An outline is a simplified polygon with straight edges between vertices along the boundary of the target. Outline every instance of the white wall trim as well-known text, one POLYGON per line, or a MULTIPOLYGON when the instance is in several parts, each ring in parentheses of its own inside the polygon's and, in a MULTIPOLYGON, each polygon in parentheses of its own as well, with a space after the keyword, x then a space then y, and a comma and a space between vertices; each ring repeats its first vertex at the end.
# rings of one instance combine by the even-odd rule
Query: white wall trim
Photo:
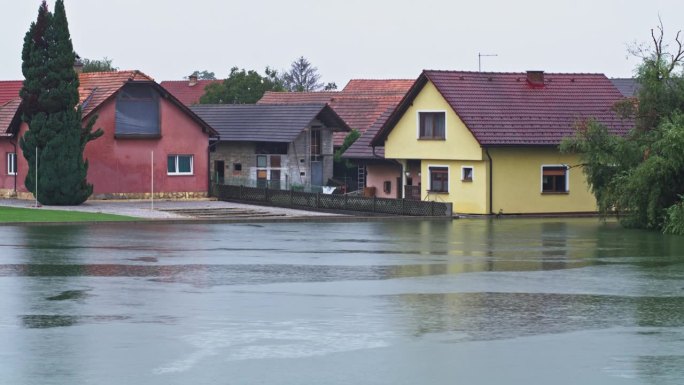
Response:
POLYGON ((417 110, 416 113, 416 138, 420 140, 420 113, 444 113, 445 121, 445 135, 444 140, 447 140, 448 136, 448 130, 449 124, 448 119, 448 115, 446 110, 417 110))
POLYGON ((565 167, 566 170, 565 175, 565 192, 569 194, 569 179, 570 169, 567 164, 542 164, 540 168, 540 192, 544 193, 543 188, 543 171, 545 167, 565 167))

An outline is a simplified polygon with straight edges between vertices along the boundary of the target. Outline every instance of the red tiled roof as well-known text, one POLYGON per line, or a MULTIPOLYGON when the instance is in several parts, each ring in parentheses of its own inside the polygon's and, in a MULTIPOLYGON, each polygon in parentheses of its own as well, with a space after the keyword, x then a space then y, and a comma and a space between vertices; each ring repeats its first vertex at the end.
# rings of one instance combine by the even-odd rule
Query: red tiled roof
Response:
POLYGON ((9 101, 15 99, 19 98, 19 92, 21 89, 24 82, 20 80, 18 81, 0 81, 0 105, 3 105, 9 101))
POLYGON ((633 127, 633 122, 619 118, 612 108, 623 96, 603 74, 544 74, 544 85, 533 85, 527 81, 527 73, 494 73, 428 70, 423 72, 405 98, 373 140, 375 145, 382 145, 389 132, 427 81, 431 81, 472 133, 482 146, 511 145, 558 145, 562 138, 573 135, 577 122, 586 119, 595 119, 608 127, 611 132, 624 135, 633 127))
POLYGON ((82 111, 84 119, 100 105, 114 95, 126 83, 130 81, 136 81, 155 82, 152 78, 137 70, 128 70, 126 71, 98 72, 88 73, 83 73, 79 75, 80 87, 79 85, 80 102, 82 106, 82 111))
MULTIPOLYGON (((160 92, 166 92, 151 77, 137 70, 128 70, 126 71, 96 72, 79 74, 79 99, 82 109, 83 120, 103 103, 111 98, 128 82, 151 82, 157 87, 160 92)), ((9 95, 14 94, 17 102, 15 107, 15 113, 20 103, 19 94, 23 81, 0 81, 0 99, 5 95, 9 95)), ((175 98, 171 96, 171 101, 173 101, 183 110, 199 123, 204 130, 215 136, 216 132, 190 110, 175 98)), ((8 131, 9 122, 3 126, 4 120, 0 120, 0 133, 8 131)), ((3 113, 9 114, 9 112, 4 112, 6 107, 3 107, 3 113)))
POLYGON ((191 86, 189 80, 182 80, 178 81, 163 81, 159 84, 173 95, 186 106, 194 105, 199 103, 199 99, 205 94, 205 88, 210 84, 222 82, 224 80, 197 80, 196 84, 192 85, 191 86))
POLYGON ((18 110, 21 103, 21 99, 16 98, 3 103, 5 104, 0 104, 0 137, 5 136, 10 136, 13 134, 10 132, 12 123, 17 115, 18 110))
POLYGON ((402 94, 406 93, 413 84, 415 80, 413 79, 351 79, 341 92, 373 92, 402 93, 402 94))
MULTIPOLYGON (((352 79, 342 91, 292 92, 267 92, 256 104, 301 104, 327 102, 335 111, 351 128, 359 130, 363 135, 389 107, 394 107, 400 101, 413 83, 414 80, 352 79)), ((358 152, 357 157, 372 157, 372 149, 367 146, 353 146, 355 150, 350 147, 347 152, 358 152)), ((341 146, 347 133, 334 133, 334 146, 341 146)))

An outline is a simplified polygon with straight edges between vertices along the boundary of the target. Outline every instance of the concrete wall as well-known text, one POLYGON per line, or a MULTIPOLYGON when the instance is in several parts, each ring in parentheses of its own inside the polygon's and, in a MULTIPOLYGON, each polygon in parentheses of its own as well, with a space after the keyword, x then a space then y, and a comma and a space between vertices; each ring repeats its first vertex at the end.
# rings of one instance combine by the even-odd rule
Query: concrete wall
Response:
MULTIPOLYGON (((224 178, 226 183, 233 184, 243 184, 247 186, 256 186, 258 168, 256 151, 257 143, 253 142, 234 142, 222 141, 216 145, 216 151, 211 153, 211 175, 215 178, 216 172, 214 168, 216 160, 223 160, 225 164, 224 178), (238 163, 242 166, 242 171, 235 171, 233 166, 238 163)), ((288 144, 287 154, 281 156, 281 167, 271 167, 271 155, 267 155, 267 179, 271 179, 271 170, 279 170, 281 188, 286 189, 294 185, 309 187, 311 182, 311 173, 309 151, 310 133, 308 129, 300 134, 292 143, 288 144)), ((323 171, 324 184, 333 174, 333 153, 332 130, 314 120, 311 126, 321 126, 321 136, 323 171)))

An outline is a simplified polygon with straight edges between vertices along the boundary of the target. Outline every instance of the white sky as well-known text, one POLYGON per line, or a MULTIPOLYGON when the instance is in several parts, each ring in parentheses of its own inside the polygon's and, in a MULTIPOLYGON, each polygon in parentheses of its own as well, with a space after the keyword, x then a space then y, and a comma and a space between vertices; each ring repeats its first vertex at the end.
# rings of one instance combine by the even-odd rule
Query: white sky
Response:
MULTIPOLYGON (((64 0, 75 50, 83 57, 97 59, 107 56, 121 69, 139 69, 159 81, 181 79, 194 70, 210 70, 223 79, 233 65, 262 72, 267 65, 279 70, 286 69, 295 58, 304 55, 318 68, 324 82, 334 81, 341 87, 351 78, 416 78, 423 69, 478 70, 478 53, 499 55, 482 59, 482 70, 520 72, 531 69, 553 72, 599 72, 611 77, 630 77, 638 60, 628 57, 626 47, 636 41, 647 42, 650 38, 650 29, 656 26, 661 15, 670 42, 678 29, 684 29, 684 0, 419 0, 259 0, 245 1, 223 0, 64 0)), ((21 79, 21 53, 23 38, 31 22, 35 20, 40 0, 0 0, 0 80, 21 79)), ((54 0, 48 0, 52 11, 54 0)))

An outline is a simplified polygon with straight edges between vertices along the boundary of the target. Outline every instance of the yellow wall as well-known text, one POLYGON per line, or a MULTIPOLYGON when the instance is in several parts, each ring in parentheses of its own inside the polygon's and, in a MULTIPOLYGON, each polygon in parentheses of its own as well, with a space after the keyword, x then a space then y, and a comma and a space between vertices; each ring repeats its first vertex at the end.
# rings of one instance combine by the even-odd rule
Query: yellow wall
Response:
POLYGON ((498 213, 500 209, 504 214, 525 213, 556 213, 593 212, 597 210, 595 198, 589 189, 581 167, 575 167, 579 162, 577 155, 569 154, 562 154, 555 148, 507 148, 489 149, 493 162, 493 212, 498 213), (541 193, 541 165, 563 164, 573 167, 569 171, 569 192, 565 194, 541 193))
POLYGON ((390 133, 385 143, 385 157, 392 159, 448 159, 479 160, 483 159, 482 151, 477 141, 465 125, 452 109, 433 84, 429 80, 419 94, 390 133), (418 111, 446 111, 446 140, 418 140, 418 111))
POLYGON ((489 149, 493 162, 492 186, 489 185, 489 161, 484 151, 466 126, 451 108, 432 83, 428 82, 389 134, 385 143, 385 156, 389 159, 396 159, 405 165, 407 160, 421 160, 421 199, 453 203, 453 212, 468 214, 490 214, 489 189, 493 187, 492 202, 492 213, 514 214, 523 213, 555 213, 596 212, 596 202, 587 185, 581 166, 569 169, 569 192, 558 194, 541 193, 541 165, 575 165, 579 163, 577 155, 559 153, 558 148, 518 147, 489 149), (418 111, 446 111, 446 140, 418 140, 418 115, 418 111), (449 168, 449 193, 429 193, 429 166, 443 166, 449 168), (461 166, 473 166, 474 176, 472 183, 461 181, 461 166))
POLYGON ((478 214, 488 214, 487 166, 487 162, 481 161, 445 160, 423 160, 421 163, 421 199, 442 202, 453 202, 453 211, 457 213, 478 214), (449 183, 448 193, 437 193, 429 192, 429 167, 436 167, 445 166, 449 168, 449 173, 448 177, 449 183), (461 181, 461 172, 462 166, 466 166, 473 167, 473 181, 461 181))

